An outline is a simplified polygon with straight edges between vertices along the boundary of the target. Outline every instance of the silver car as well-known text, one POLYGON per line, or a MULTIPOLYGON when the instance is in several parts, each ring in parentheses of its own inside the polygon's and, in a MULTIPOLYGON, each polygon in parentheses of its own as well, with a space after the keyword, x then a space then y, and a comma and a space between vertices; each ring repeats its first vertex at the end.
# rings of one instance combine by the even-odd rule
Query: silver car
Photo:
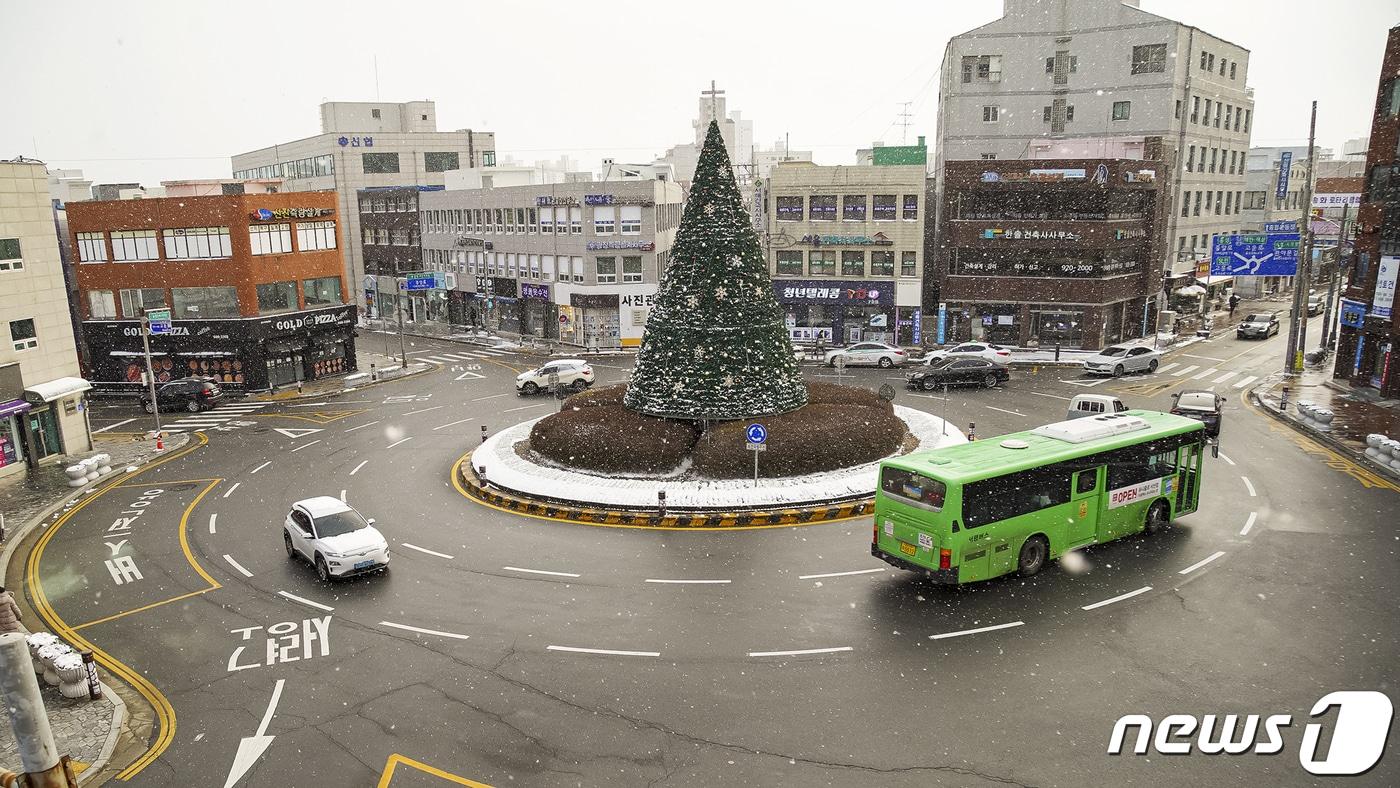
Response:
POLYGON ((1161 354, 1150 347, 1140 346, 1110 346, 1089 357, 1083 361, 1083 369, 1090 374, 1105 374, 1117 377, 1129 372, 1155 372, 1160 363, 1161 354))
POLYGON ((827 366, 836 366, 838 356, 843 359, 846 366, 874 365, 886 368, 904 365, 908 359, 907 352, 900 348, 877 342, 860 342, 844 349, 830 351, 825 355, 824 362, 827 366))

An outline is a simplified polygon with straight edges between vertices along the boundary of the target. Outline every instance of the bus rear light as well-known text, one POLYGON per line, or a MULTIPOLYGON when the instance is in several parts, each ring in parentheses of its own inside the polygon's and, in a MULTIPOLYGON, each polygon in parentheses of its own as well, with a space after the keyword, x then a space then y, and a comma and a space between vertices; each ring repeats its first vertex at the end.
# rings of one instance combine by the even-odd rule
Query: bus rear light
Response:
POLYGON ((879 526, 878 522, 872 521, 872 545, 878 545, 879 533, 879 526))
POLYGON ((944 570, 950 569, 951 565, 951 549, 940 549, 939 556, 939 569, 944 570))

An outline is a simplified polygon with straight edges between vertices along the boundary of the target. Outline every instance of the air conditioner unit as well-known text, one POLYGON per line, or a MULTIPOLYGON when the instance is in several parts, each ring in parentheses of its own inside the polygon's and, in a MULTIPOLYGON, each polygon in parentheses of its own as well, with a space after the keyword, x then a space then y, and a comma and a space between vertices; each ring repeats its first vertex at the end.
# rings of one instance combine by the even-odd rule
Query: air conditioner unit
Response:
POLYGON ((455 272, 445 272, 445 289, 449 290, 456 289, 457 285, 457 277, 455 272))

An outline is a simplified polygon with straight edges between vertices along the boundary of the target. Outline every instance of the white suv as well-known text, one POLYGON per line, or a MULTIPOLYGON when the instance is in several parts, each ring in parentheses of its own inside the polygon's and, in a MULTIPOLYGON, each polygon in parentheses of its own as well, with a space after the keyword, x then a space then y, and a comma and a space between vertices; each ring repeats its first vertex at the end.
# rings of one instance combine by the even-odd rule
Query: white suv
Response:
POLYGON ((553 384, 575 391, 581 391, 592 385, 595 379, 594 373, 591 367, 586 361, 578 359, 563 359, 548 362, 538 368, 518 375, 515 383, 518 394, 532 395, 541 390, 550 390, 553 384), (553 375, 557 375, 557 381, 551 381, 553 375))
POLYGON ((981 358, 1001 366, 1009 366, 1011 358, 1010 352, 1007 348, 995 344, 978 342, 965 342, 946 349, 930 351, 925 357, 922 363, 929 366, 949 358, 981 358))
POLYGON ((302 557, 312 562, 322 582, 334 578, 387 569, 389 558, 388 544, 382 534, 373 527, 374 519, 367 519, 343 501, 327 495, 295 502, 284 523, 284 546, 289 558, 302 557))

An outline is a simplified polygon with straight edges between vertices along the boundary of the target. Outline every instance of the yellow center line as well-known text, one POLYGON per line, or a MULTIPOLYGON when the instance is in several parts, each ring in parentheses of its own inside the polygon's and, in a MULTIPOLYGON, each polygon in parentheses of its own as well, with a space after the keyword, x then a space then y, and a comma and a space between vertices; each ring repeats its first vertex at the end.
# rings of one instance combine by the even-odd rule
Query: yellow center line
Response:
POLYGON ((392 779, 396 769, 400 764, 453 783, 471 788, 493 788, 489 785, 453 774, 394 752, 388 759, 376 788, 390 788, 392 779))
POLYGON ((77 625, 73 626, 73 630, 80 630, 105 623, 171 603, 207 593, 216 589, 218 587, 208 587, 133 609, 77 625))

